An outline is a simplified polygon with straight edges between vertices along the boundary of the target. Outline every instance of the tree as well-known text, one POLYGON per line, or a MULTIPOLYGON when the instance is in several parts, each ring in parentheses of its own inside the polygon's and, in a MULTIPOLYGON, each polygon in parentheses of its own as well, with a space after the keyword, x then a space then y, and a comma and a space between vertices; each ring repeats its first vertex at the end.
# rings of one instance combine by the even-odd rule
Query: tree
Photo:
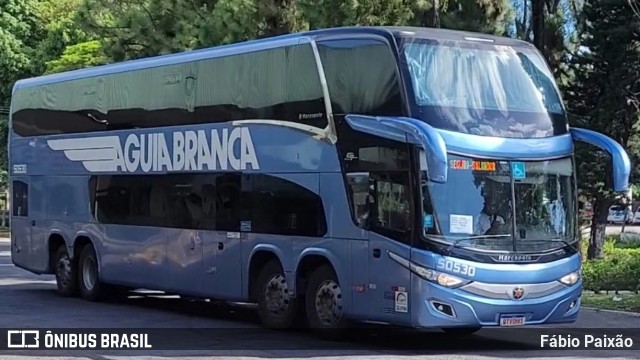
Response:
MULTIPOLYGON (((579 116, 571 120, 573 126, 585 127, 608 135, 620 143, 629 153, 633 160, 640 158, 638 149, 640 122, 640 53, 640 18, 634 16, 626 0, 592 0, 585 3, 584 12, 586 31, 581 49, 574 54, 571 65, 575 73, 574 83, 567 89, 566 96, 569 110, 579 116)), ((585 146, 578 146, 576 153, 580 166, 578 174, 581 189, 593 202, 594 217, 592 222, 588 258, 601 258, 605 234, 606 220, 609 206, 614 202, 614 194, 610 191, 612 168, 608 157, 600 151, 595 151, 585 146)))
POLYGON ((33 61, 37 58, 35 50, 42 34, 36 14, 36 7, 39 3, 26 0, 6 0, 0 3, 0 136, 0 192, 6 188, 6 176, 2 177, 6 172, 8 163, 7 150, 8 108, 13 86, 16 80, 33 75, 33 61))
POLYGON ((66 47, 62 55, 57 59, 46 62, 46 74, 61 72, 79 69, 91 66, 102 65, 107 63, 108 59, 102 51, 102 45, 98 40, 94 40, 66 47))
POLYGON ((501 36, 507 35, 509 26, 515 21, 515 10, 510 0, 451 0, 446 11, 441 15, 442 27, 447 28, 493 34, 501 36))
POLYGON ((309 25, 309 28, 314 29, 341 26, 349 26, 358 25, 362 26, 371 25, 404 25, 413 17, 413 13, 404 0, 388 0, 383 2, 375 0, 360 0, 354 1, 332 0, 299 0, 297 4, 309 25))
POLYGON ((575 43, 572 35, 580 30, 576 20, 581 11, 582 0, 529 0, 519 1, 513 0, 517 5, 518 15, 515 22, 515 37, 532 42, 545 58, 559 82, 566 83, 569 76, 566 64, 575 43))
POLYGON ((40 40, 36 45, 34 49, 37 54, 33 60, 32 66, 32 73, 38 75, 45 72, 47 62, 60 57, 67 46, 87 41, 92 39, 92 34, 88 33, 77 26, 77 10, 81 0, 44 0, 39 2, 35 8, 35 12, 41 27, 42 36, 40 40))
POLYGON ((306 24, 301 20, 301 16, 292 0, 137 0, 82 0, 79 12, 79 22, 86 30, 98 34, 104 45, 105 52, 110 59, 117 61, 173 53, 181 51, 281 34, 306 29, 306 24))
POLYGON ((35 7, 33 3, 26 0, 5 0, 0 5, 0 78, 3 82, 0 86, 0 106, 8 105, 13 84, 18 78, 30 72, 31 62, 33 58, 33 49, 38 40, 35 34, 37 30, 37 19, 35 13, 35 7))

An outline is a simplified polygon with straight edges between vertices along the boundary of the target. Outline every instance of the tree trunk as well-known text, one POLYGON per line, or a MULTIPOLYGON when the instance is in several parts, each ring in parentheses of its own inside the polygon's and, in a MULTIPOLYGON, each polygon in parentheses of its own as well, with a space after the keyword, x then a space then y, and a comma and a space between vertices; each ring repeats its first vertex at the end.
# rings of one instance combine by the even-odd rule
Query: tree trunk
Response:
POLYGON ((545 8, 543 0, 531 0, 532 4, 531 16, 531 20, 533 33, 533 42, 535 47, 544 54, 547 59, 545 48, 544 34, 545 32, 545 15, 544 10, 545 8))
POLYGON ((591 225, 590 238, 587 254, 587 259, 598 259, 603 257, 603 249, 606 232, 607 218, 609 205, 607 200, 603 198, 595 198, 593 205, 593 217, 591 225))
POLYGON ((420 19, 421 26, 426 27, 439 28, 441 27, 440 20, 439 11, 440 7, 439 0, 433 0, 433 4, 432 8, 427 11, 420 11, 419 19, 420 19))

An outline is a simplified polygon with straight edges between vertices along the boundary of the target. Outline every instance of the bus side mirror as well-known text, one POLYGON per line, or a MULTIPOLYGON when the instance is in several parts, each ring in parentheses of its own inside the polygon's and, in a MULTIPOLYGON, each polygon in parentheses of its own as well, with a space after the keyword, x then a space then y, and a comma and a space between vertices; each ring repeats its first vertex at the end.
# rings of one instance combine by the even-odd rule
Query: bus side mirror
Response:
POLYGON ((597 147, 607 152, 611 155, 613 166, 613 185, 615 192, 626 192, 629 188, 629 181, 631 170, 630 160, 628 154, 621 145, 614 140, 603 134, 591 130, 579 128, 571 128, 570 130, 572 137, 575 141, 580 141, 597 147))
POLYGON ((362 115, 356 115, 350 114, 345 117, 348 124, 355 130, 392 140, 407 143, 416 144, 425 150, 427 155, 426 160, 428 164, 430 180, 437 183, 446 183, 448 172, 447 151, 445 141, 437 130, 424 122, 416 119, 404 117, 377 117, 362 115))

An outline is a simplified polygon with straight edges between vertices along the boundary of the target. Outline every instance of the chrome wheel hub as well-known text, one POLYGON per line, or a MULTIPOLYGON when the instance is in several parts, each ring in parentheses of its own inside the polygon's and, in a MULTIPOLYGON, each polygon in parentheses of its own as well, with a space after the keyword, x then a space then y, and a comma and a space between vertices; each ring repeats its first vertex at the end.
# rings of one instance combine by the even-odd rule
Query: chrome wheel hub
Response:
POLYGON ((275 274, 270 278, 265 287, 265 292, 266 306, 268 311, 276 315, 279 315, 287 311, 291 299, 286 280, 281 274, 275 274))
POLYGON ((339 285, 335 281, 327 280, 320 285, 316 293, 315 306, 318 317, 321 323, 331 326, 337 323, 342 317, 342 293, 339 285))

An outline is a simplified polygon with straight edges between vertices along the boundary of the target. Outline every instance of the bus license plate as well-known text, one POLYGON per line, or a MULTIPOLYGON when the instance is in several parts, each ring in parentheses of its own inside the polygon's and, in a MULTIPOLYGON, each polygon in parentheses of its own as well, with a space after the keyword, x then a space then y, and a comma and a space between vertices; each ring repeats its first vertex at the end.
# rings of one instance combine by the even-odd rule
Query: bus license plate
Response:
POLYGON ((525 325, 525 316, 523 315, 502 315, 500 319, 500 326, 506 326, 504 327, 515 326, 520 326, 525 325))

